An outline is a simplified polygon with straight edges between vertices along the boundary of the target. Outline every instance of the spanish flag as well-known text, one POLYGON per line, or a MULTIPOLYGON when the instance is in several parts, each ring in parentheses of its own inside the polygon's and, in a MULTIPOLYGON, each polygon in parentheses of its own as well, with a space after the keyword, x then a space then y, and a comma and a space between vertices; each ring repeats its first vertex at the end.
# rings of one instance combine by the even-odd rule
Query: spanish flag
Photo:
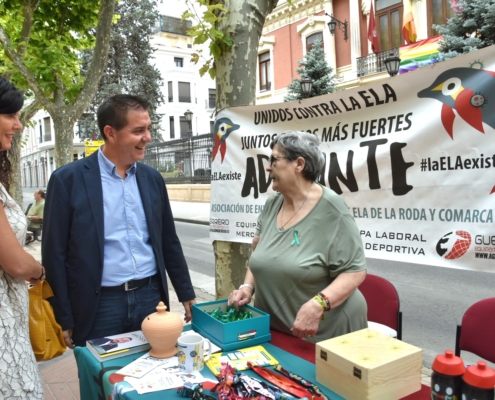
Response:
POLYGON ((411 10, 410 1, 408 0, 404 0, 404 10, 403 25, 402 29, 404 38, 407 44, 415 43, 417 38, 416 27, 415 28, 414 18, 411 10))

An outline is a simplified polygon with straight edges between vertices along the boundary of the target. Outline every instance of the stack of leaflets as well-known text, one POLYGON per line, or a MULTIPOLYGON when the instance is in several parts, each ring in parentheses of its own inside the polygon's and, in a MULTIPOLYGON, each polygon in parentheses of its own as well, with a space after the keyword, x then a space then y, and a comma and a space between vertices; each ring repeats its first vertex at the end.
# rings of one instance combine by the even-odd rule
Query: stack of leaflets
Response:
POLYGON ((213 382, 214 385, 219 382, 206 379, 199 371, 189 372, 182 371, 178 366, 178 359, 176 356, 164 359, 159 359, 152 357, 147 353, 116 372, 118 374, 125 376, 124 380, 132 386, 140 394, 182 387, 187 382, 194 383, 213 382))
POLYGON ((116 335, 88 340, 86 343, 88 349, 100 362, 144 351, 149 350, 151 347, 142 332, 141 330, 137 331, 116 335))
POLYGON ((215 375, 219 375, 221 371, 222 363, 228 363, 236 369, 240 371, 248 369, 247 362, 250 362, 255 365, 262 366, 272 366, 278 364, 278 361, 269 353, 266 350, 262 345, 246 348, 230 352, 224 355, 220 354, 212 354, 211 358, 205 362, 206 364, 213 373, 215 375))

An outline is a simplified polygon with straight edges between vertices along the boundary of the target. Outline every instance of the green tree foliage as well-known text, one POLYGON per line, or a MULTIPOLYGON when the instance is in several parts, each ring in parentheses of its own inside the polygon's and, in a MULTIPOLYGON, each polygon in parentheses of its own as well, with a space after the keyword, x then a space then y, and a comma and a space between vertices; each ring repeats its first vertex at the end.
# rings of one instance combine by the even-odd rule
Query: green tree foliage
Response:
POLYGON ((0 43, 3 50, 0 54, 2 72, 9 72, 14 82, 21 88, 29 88, 43 108, 47 110, 53 120, 56 140, 55 151, 57 166, 61 166, 73 160, 72 148, 74 124, 90 104, 107 61, 109 39, 115 4, 115 0, 2 0, 0 4, 0 43), (95 56, 85 78, 80 75, 80 61, 77 52, 94 46, 95 56))
MULTIPOLYGON (((90 106, 88 112, 95 114, 98 107, 105 99, 115 94, 126 93, 140 96, 147 99, 151 105, 150 113, 154 121, 154 111, 165 101, 160 87, 163 83, 160 73, 153 64, 153 56, 154 50, 150 45, 150 37, 153 33, 159 17, 155 7, 157 2, 153 0, 122 0, 115 6, 115 13, 118 19, 117 23, 112 28, 107 65, 99 84, 98 89, 90 106)), ((82 57, 83 61, 82 70, 82 76, 86 75, 92 59, 93 51, 84 51, 82 57)), ((152 131, 153 141, 162 141, 161 133, 152 131)), ((90 131, 97 132, 94 121, 92 121, 90 131)))
MULTIPOLYGON (((95 27, 98 21, 99 1, 95 0, 82 1, 76 0, 5 0, 0 3, 0 25, 7 28, 8 38, 22 57, 24 64, 35 76, 40 88, 52 102, 59 84, 64 85, 66 102, 73 100, 81 88, 84 81, 80 76, 79 69, 78 51, 94 47, 95 38, 91 29, 95 27)), ((2 51, 0 55, 0 74, 9 76, 19 89, 29 89, 29 84, 12 60, 2 51)))
POLYGON ((443 58, 450 58, 495 44, 495 0, 457 0, 452 2, 452 8, 455 12, 454 17, 448 19, 447 24, 443 25, 433 25, 433 28, 437 30, 443 37, 439 49, 443 58))
MULTIPOLYGON (((98 17, 98 3, 94 1, 75 5, 70 2, 65 6, 55 2, 36 0, 2 0, 0 4, 0 27, 8 27, 9 37, 19 59, 24 61, 30 68, 34 68, 42 90, 47 94, 54 83, 53 73, 46 64, 56 54, 67 48, 64 44, 68 42, 74 46, 74 37, 72 33, 77 34, 79 39, 76 44, 75 49, 89 48, 94 45, 94 37, 87 34, 86 28, 81 28, 83 19, 88 24, 96 24, 98 17), (62 18, 74 27, 73 31, 64 30, 59 22, 62 18), (76 16, 68 12, 69 8, 75 11, 76 16), (94 12, 83 12, 92 7, 94 12)), ((27 106, 21 111, 20 118, 22 125, 26 126, 34 114, 43 106, 33 95, 25 78, 18 71, 11 60, 0 49, 0 74, 6 78, 12 80, 25 94, 27 106)), ((13 183, 11 187, 11 194, 18 203, 22 205, 22 191, 20 169, 20 151, 22 143, 22 132, 17 132, 13 139, 12 148, 9 152, 9 157, 13 166, 13 183)), ((73 52, 62 52, 62 57, 58 57, 60 61, 60 79, 66 84, 70 83, 76 91, 81 82, 77 80, 78 72, 77 58, 73 52)))
MULTIPOLYGON (((298 61, 299 68, 296 69, 297 73, 303 78, 307 77, 311 79, 313 83, 312 90, 310 97, 318 96, 333 92, 336 84, 334 83, 335 75, 331 73, 334 71, 328 64, 320 41, 316 41, 308 54, 306 54, 303 61, 298 61)), ((293 79, 292 83, 287 86, 288 94, 283 100, 286 101, 300 100, 304 98, 302 91, 300 79, 293 79)))
POLYGON ((220 22, 226 20, 226 15, 229 11, 225 5, 225 1, 221 0, 185 0, 188 10, 183 13, 182 20, 189 18, 193 20, 194 24, 188 32, 188 35, 194 38, 194 45, 201 45, 207 42, 209 43, 209 56, 200 47, 192 56, 191 62, 197 63, 202 60, 204 62, 199 72, 202 77, 207 71, 213 80, 216 74, 215 59, 219 59, 232 45, 232 41, 230 34, 227 30, 222 30, 219 26, 220 22))

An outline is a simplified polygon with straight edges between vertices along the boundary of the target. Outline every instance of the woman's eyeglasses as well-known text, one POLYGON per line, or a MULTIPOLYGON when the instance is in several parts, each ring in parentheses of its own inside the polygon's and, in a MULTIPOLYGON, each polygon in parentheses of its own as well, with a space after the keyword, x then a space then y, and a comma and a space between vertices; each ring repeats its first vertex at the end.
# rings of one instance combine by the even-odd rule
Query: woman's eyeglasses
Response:
POLYGON ((289 157, 284 157, 271 155, 269 159, 270 165, 271 165, 275 164, 273 163, 279 160, 280 159, 286 159, 289 157))

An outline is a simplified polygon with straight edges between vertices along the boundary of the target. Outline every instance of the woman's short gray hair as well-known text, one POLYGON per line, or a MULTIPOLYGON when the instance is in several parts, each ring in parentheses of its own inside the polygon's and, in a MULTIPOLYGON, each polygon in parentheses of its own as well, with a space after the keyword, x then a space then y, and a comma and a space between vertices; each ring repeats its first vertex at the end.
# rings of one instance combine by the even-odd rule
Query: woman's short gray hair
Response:
POLYGON ((320 141, 316 135, 302 131, 287 131, 289 132, 284 132, 275 137, 270 146, 272 150, 276 144, 284 153, 288 161, 293 161, 300 157, 305 158, 305 166, 302 172, 303 177, 313 182, 317 180, 325 164, 325 158, 319 147, 320 141))

